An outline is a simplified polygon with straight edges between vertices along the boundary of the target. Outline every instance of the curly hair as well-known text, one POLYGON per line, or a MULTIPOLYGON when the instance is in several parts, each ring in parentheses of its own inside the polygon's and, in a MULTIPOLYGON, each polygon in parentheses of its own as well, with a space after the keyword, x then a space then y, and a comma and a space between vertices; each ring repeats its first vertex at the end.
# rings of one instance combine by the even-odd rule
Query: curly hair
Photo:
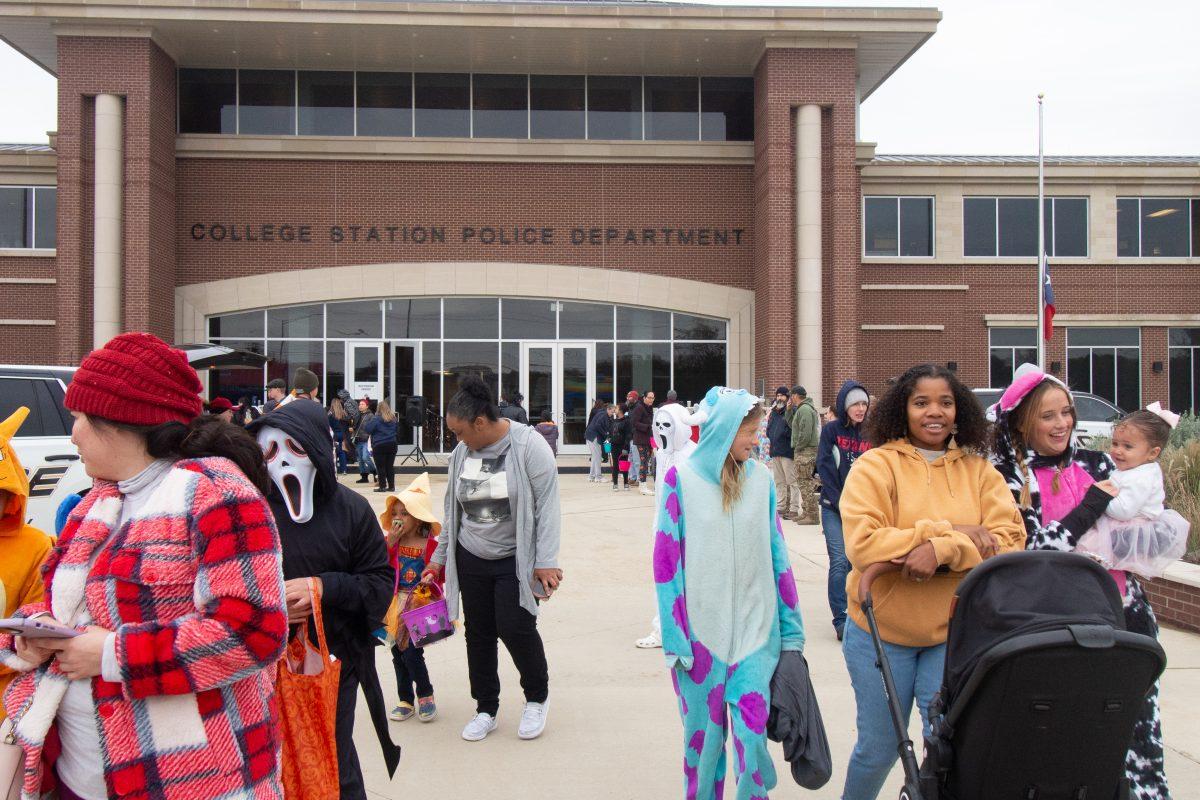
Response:
POLYGON ((871 444, 876 447, 894 439, 905 438, 908 432, 908 417, 907 404, 918 382, 923 378, 944 379, 950 387, 955 403, 954 438, 959 447, 981 453, 985 452, 990 442, 990 426, 975 394, 952 371, 934 364, 922 364, 911 367, 897 379, 875 406, 866 423, 866 435, 871 444))

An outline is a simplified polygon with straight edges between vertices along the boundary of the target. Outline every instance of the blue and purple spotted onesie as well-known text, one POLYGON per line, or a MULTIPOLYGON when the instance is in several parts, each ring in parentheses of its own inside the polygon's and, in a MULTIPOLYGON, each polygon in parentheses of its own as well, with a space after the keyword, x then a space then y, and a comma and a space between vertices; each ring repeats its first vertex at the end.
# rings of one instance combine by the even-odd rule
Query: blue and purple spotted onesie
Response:
POLYGON ((741 495, 730 510, 723 509, 720 473, 741 421, 758 400, 745 391, 714 387, 704 401, 711 408, 695 452, 664 475, 664 490, 658 514, 653 563, 662 628, 664 653, 678 697, 684 725, 684 771, 686 800, 721 799, 726 772, 726 737, 732 723, 736 761, 737 800, 764 800, 776 783, 776 772, 767 748, 766 728, 770 704, 770 683, 782 650, 803 650, 804 636, 795 583, 776 510, 774 482, 761 463, 746 461, 741 495))

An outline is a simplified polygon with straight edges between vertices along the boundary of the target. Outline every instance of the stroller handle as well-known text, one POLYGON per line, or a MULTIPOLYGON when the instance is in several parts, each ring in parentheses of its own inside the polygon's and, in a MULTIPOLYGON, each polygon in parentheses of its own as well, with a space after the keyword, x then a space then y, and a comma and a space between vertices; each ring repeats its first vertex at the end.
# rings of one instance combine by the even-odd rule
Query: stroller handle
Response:
POLYGON ((903 565, 894 563, 890 561, 871 563, 863 572, 858 585, 858 598, 860 605, 865 604, 869 596, 872 583, 878 577, 884 574, 900 571, 903 565))

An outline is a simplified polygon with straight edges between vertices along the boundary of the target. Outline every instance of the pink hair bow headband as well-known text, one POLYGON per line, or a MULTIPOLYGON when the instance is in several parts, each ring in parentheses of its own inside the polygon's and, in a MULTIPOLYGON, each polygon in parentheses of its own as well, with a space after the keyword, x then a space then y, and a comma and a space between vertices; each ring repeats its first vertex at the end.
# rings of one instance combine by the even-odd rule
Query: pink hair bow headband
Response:
POLYGON ((1180 420, 1180 415, 1174 413, 1168 410, 1162 408, 1161 403, 1157 401, 1146 407, 1146 410, 1154 414, 1166 422, 1172 429, 1176 428, 1180 420))

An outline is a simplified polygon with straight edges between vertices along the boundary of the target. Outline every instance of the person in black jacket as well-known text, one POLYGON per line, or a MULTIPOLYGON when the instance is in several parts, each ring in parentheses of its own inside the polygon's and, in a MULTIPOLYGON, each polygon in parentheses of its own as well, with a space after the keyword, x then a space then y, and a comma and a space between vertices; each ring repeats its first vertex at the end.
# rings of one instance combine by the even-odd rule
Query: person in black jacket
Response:
POLYGON ((316 578, 330 651, 341 663, 336 725, 341 800, 364 800, 367 796, 353 739, 354 713, 360 684, 391 776, 395 772, 400 752, 388 734, 387 711, 375 665, 373 632, 380 627, 392 597, 393 573, 376 516, 367 500, 349 487, 339 485, 335 473, 330 429, 325 410, 315 402, 294 402, 280 406, 251 423, 247 430, 259 440, 274 484, 268 498, 279 532, 289 620, 294 624, 307 620, 313 605, 308 578, 316 578))
POLYGON ((770 448, 769 454, 770 460, 769 464, 776 488, 777 511, 782 518, 795 521, 802 506, 800 483, 795 480, 793 465, 792 431, 785 412, 790 390, 785 386, 780 386, 777 390, 768 420, 767 432, 770 448))
POLYGON ((654 392, 650 391, 645 394, 630 414, 630 420, 632 428, 632 445, 637 448, 639 458, 638 481, 641 494, 651 495, 655 492, 646 484, 651 466, 650 445, 652 433, 655 398, 654 392))
POLYGON ((499 416, 519 423, 523 425, 529 425, 529 418, 527 413, 521 404, 524 398, 520 393, 515 393, 510 397, 503 398, 499 404, 499 416))
POLYGON ((602 399, 597 399, 589 415, 589 421, 585 431, 585 441, 589 449, 590 459, 589 482, 603 482, 602 469, 605 459, 603 448, 603 442, 607 438, 611 416, 610 407, 602 399))
POLYGON ((626 459, 631 448, 632 429, 629 416, 624 413, 624 408, 618 404, 609 407, 608 412, 611 418, 609 425, 608 441, 610 445, 613 491, 618 491, 618 474, 624 480, 624 489, 629 490, 629 483, 627 471, 620 468, 621 460, 626 459))

